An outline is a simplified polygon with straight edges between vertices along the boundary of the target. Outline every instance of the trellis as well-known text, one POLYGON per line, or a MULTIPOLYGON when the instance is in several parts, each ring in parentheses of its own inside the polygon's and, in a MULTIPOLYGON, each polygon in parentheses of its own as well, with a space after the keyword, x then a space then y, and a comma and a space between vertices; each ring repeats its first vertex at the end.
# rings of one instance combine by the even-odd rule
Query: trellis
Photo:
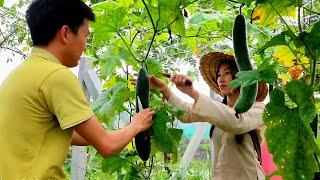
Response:
MULTIPOLYGON (((79 65, 78 78, 82 86, 86 96, 88 100, 92 100, 92 101, 96 100, 99 95, 102 91, 102 87, 101 82, 98 76, 94 70, 93 71, 92 61, 88 58, 81 58, 79 65)), ((87 161, 87 155, 88 157, 87 148, 84 146, 72 146, 71 172, 71 179, 74 180, 85 180, 86 169, 87 161)))
MULTIPOLYGON (((92 62, 89 58, 81 58, 79 65, 78 79, 82 85, 83 89, 88 100, 92 100, 92 101, 96 100, 99 95, 102 91, 102 87, 100 79, 96 73, 93 69, 92 62)), ((207 127, 207 123, 196 123, 196 128, 195 133, 191 139, 185 151, 179 166, 179 172, 173 176, 173 179, 177 179, 179 177, 185 178, 189 166, 195 154, 195 153, 199 146, 204 134, 207 127)), ((88 155, 86 146, 72 146, 71 172, 71 180, 85 180, 86 169, 87 161, 87 157, 88 155)))

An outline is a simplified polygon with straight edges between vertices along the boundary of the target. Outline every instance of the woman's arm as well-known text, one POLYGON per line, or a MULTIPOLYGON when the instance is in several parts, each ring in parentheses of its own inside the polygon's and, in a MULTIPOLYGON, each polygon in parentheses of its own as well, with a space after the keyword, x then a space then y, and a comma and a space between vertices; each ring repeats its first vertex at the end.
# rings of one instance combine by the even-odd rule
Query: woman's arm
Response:
POLYGON ((173 75, 171 78, 172 82, 176 84, 177 88, 184 93, 196 100, 193 104, 189 104, 184 102, 174 95, 164 83, 160 80, 151 76, 150 82, 152 86, 159 90, 168 101, 179 108, 185 110, 187 113, 183 116, 178 118, 183 122, 208 122, 227 132, 231 134, 242 134, 254 129, 260 128, 263 124, 262 117, 264 106, 264 104, 260 102, 255 102, 251 109, 245 113, 240 114, 238 119, 235 115, 235 110, 232 108, 219 102, 213 100, 209 97, 200 94, 191 86, 185 86, 185 81, 190 80, 186 76, 180 75, 173 75))
POLYGON ((183 109, 188 113, 179 120, 186 122, 208 122, 228 133, 236 135, 245 133, 251 130, 259 128, 263 125, 262 116, 264 108, 264 104, 260 102, 255 102, 251 109, 245 113, 239 114, 239 118, 236 118, 234 109, 219 102, 215 101, 208 97, 200 94, 198 99, 193 105, 184 102, 177 97, 171 92, 168 101, 179 108, 183 109))

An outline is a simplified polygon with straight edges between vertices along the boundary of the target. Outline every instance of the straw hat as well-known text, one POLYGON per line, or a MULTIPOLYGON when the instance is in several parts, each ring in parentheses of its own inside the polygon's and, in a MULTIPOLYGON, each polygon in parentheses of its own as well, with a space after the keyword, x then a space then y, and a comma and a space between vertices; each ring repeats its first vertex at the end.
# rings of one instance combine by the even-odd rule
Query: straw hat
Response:
MULTIPOLYGON (((234 56, 225 54, 220 52, 210 52, 202 57, 200 60, 200 72, 203 78, 209 86, 211 90, 212 90, 216 93, 222 96, 217 82, 216 71, 217 73, 217 67, 222 61, 226 61, 226 62, 230 61, 234 63, 235 63, 235 59, 234 56)), ((266 98, 268 91, 267 85, 263 82, 259 82, 259 90, 257 96, 256 101, 262 101, 266 98)))

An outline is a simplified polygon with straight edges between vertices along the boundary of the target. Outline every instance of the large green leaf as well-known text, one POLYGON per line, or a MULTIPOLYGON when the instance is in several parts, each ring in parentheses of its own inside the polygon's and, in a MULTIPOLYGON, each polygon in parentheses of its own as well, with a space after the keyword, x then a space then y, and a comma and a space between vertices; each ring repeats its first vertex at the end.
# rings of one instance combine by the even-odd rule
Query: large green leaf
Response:
POLYGON ((193 14, 189 21, 190 25, 194 27, 199 27, 204 23, 213 19, 216 17, 214 14, 210 14, 198 12, 194 14, 193 14))
POLYGON ((260 77, 260 80, 270 84, 273 84, 277 79, 277 70, 278 70, 276 62, 269 61, 268 59, 267 59, 262 62, 257 69, 258 69, 260 77))
POLYGON ((273 36, 269 41, 265 43, 265 45, 260 48, 259 48, 258 52, 259 50, 259 53, 264 53, 265 49, 278 45, 287 45, 287 42, 285 40, 285 35, 284 33, 280 33, 280 34, 273 36))
POLYGON ((252 2, 256 1, 254 0, 239 0, 237 1, 243 4, 245 3, 246 4, 249 6, 253 3, 252 2))
MULTIPOLYGON (((266 134, 265 135, 268 143, 268 147, 273 156, 275 162, 278 168, 278 173, 286 179, 312 179, 314 172, 318 171, 317 163, 313 154, 319 154, 319 148, 316 144, 312 131, 308 124, 301 119, 299 106, 296 108, 291 109, 286 106, 285 92, 278 88, 275 88, 271 94, 271 100, 266 106, 263 118, 267 128, 266 134)), ((299 95, 290 95, 295 100, 299 101, 299 95)), ((291 91, 293 86, 297 85, 296 82, 287 88, 291 91)), ((300 92, 296 93, 300 95, 300 92)))
POLYGON ((179 118, 179 117, 183 116, 186 112, 181 109, 178 108, 172 105, 171 103, 165 102, 163 100, 152 93, 153 95, 150 103, 152 108, 156 110, 163 110, 168 112, 174 116, 179 118))
POLYGON ((162 64, 158 61, 152 58, 148 58, 147 61, 148 70, 148 74, 151 75, 158 77, 162 76, 163 71, 164 72, 162 64))
POLYGON ((218 9, 217 10, 221 11, 225 9, 227 7, 228 3, 224 0, 214 0, 214 7, 218 9))
POLYGON ((124 111, 125 110, 123 106, 124 102, 126 102, 128 99, 130 95, 130 91, 128 91, 127 84, 122 82, 119 82, 110 88, 104 91, 99 95, 98 99, 94 102, 93 106, 93 110, 95 114, 99 120, 104 122, 108 125, 110 124, 112 119, 116 114, 124 111))
POLYGON ((284 114, 290 110, 286 105, 285 99, 285 95, 284 91, 279 88, 274 88, 276 89, 273 89, 271 94, 270 95, 270 101, 266 106, 263 116, 264 122, 267 126, 268 127, 276 125, 283 119, 284 114))
POLYGON ((109 174, 110 175, 116 172, 119 173, 120 173, 122 168, 129 168, 131 164, 125 158, 121 157, 119 153, 117 154, 112 156, 104 159, 101 164, 101 170, 105 173, 109 174))
POLYGON ((316 110, 315 105, 312 99, 313 93, 313 91, 311 87, 306 84, 301 82, 302 81, 294 80, 287 84, 286 89, 287 92, 290 99, 295 102, 298 106, 299 111, 299 115, 302 121, 306 123, 306 125, 308 125, 312 122, 316 115, 316 110))
POLYGON ((175 21, 176 21, 181 14, 180 8, 181 2, 180 2, 176 0, 171 1, 169 0, 157 0, 159 1, 154 1, 148 2, 147 7, 150 13, 151 13, 151 17, 157 30, 161 30, 170 25, 175 21))
POLYGON ((275 23, 277 19, 279 19, 278 13, 283 16, 295 16, 295 1, 289 0, 281 0, 276 1, 272 0, 265 0, 263 1, 257 2, 257 6, 254 10, 253 15, 253 19, 258 19, 260 20, 259 24, 261 25, 259 26, 267 26, 275 23))
POLYGON ((98 45, 112 38, 113 37, 115 32, 116 32, 122 27, 126 25, 128 21, 126 16, 126 12, 127 13, 125 8, 121 7, 115 2, 111 2, 103 1, 105 2, 98 3, 93 5, 92 8, 94 11, 96 15, 96 21, 92 24, 94 39, 94 43, 98 45))
POLYGON ((167 131, 173 142, 173 148, 172 157, 173 163, 176 163, 178 159, 178 150, 179 144, 181 140, 183 132, 183 130, 182 129, 172 128, 168 128, 167 131))
POLYGON ((172 152, 173 144, 168 133, 167 132, 167 126, 166 126, 171 120, 170 118, 165 111, 158 111, 155 115, 153 119, 152 132, 153 130, 153 140, 158 150, 162 151, 163 152, 168 152, 168 153, 172 152))
POLYGON ((320 36, 320 21, 318 21, 318 22, 314 24, 312 29, 311 32, 307 34, 306 38, 308 43, 314 51, 318 51, 320 54, 320 40, 319 42, 320 36))
POLYGON ((4 3, 4 0, 0 0, 0 7, 2 7, 4 3))
POLYGON ((134 166, 131 166, 130 170, 124 174, 124 176, 122 180, 138 180, 143 179, 139 174, 139 173, 138 169, 134 166))
POLYGON ((267 127, 266 136, 269 150, 273 154, 273 158, 276 164, 281 175, 286 179, 294 180, 297 179, 313 179, 313 174, 319 170, 317 164, 314 154, 318 151, 314 147, 315 141, 312 134, 311 128, 307 126, 300 120, 299 115, 298 109, 295 109, 288 111, 284 114, 284 118, 279 121, 275 124, 267 127))
POLYGON ((170 26, 173 33, 175 34, 184 36, 185 34, 185 26, 184 17, 182 13, 182 11, 178 16, 175 22, 170 26))
POLYGON ((176 155, 178 151, 178 146, 181 138, 182 132, 182 130, 176 129, 167 128, 167 123, 171 122, 171 120, 167 113, 164 111, 158 111, 154 117, 153 120, 154 122, 152 127, 153 135, 153 141, 159 151, 167 153, 172 153, 176 155))
POLYGON ((230 83, 229 86, 229 87, 234 89, 240 86, 245 87, 249 86, 259 81, 263 81, 267 83, 272 83, 276 81, 277 79, 277 75, 274 64, 268 64, 268 62, 265 62, 256 70, 242 71, 237 73, 236 76, 237 78, 230 83))
POLYGON ((237 73, 236 76, 237 78, 234 80, 229 84, 229 87, 234 89, 240 86, 245 87, 249 86, 259 81, 260 79, 259 71, 255 70, 251 70, 247 71, 242 71, 237 73))

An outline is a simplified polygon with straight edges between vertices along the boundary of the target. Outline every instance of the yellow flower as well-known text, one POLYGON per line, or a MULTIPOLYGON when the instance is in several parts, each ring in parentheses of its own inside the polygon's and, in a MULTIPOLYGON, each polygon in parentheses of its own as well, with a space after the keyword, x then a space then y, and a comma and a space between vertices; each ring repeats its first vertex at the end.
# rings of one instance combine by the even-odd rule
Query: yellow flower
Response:
POLYGON ((292 79, 298 79, 303 71, 303 67, 301 65, 297 65, 292 67, 291 67, 289 71, 290 75, 292 79))
POLYGON ((307 57, 303 55, 299 57, 300 60, 302 64, 309 64, 309 58, 307 58, 307 57))
POLYGON ((279 74, 278 77, 281 81, 282 86, 283 85, 287 85, 286 84, 291 81, 291 77, 287 74, 286 73, 284 74, 279 74))
POLYGON ((280 45, 276 47, 274 54, 275 59, 276 59, 286 67, 291 67, 295 65, 294 63, 296 59, 296 58, 289 48, 289 47, 284 45, 280 45))

